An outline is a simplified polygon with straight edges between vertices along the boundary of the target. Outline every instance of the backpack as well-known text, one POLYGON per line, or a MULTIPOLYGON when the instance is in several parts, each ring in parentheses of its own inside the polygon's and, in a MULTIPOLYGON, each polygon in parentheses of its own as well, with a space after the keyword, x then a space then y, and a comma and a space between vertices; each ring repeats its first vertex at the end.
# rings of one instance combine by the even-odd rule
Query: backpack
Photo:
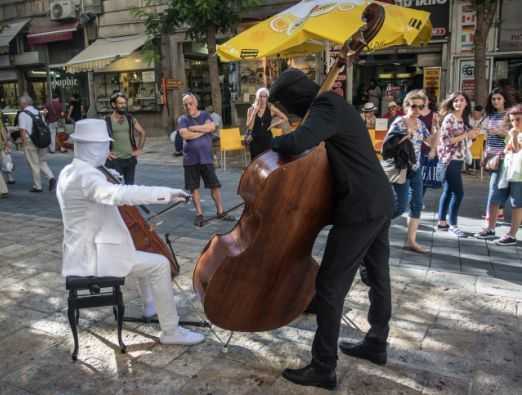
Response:
POLYGON ((32 132, 30 137, 35 146, 39 148, 47 148, 51 143, 51 135, 50 130, 47 124, 43 121, 39 115, 36 115, 31 112, 27 110, 22 111, 31 117, 33 123, 32 132))

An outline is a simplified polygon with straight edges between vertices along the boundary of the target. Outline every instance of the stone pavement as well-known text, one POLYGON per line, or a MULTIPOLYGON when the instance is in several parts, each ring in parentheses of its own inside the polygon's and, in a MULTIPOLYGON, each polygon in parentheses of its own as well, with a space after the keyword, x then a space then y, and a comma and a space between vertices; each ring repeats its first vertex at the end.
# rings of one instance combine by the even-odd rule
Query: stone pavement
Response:
MULTIPOLYGON (((121 355, 117 347, 115 323, 110 309, 83 310, 80 321, 80 351, 78 363, 71 363, 72 338, 66 315, 66 295, 60 269, 62 227, 54 194, 30 194, 28 169, 19 153, 15 154, 18 181, 10 190, 10 198, 0 202, 0 394, 324 394, 329 392, 292 385, 280 377, 280 370, 287 366, 297 367, 307 362, 315 325, 313 317, 303 316, 288 326, 272 332, 235 334, 228 352, 223 351, 218 339, 225 340, 228 334, 214 327, 214 332, 202 330, 208 337, 204 344, 191 347, 163 346, 157 343, 158 325, 125 324, 123 336, 130 352, 121 355)), ((339 355, 337 394, 520 394, 522 381, 522 346, 520 341, 522 312, 522 266, 520 247, 498 247, 491 243, 470 238, 457 240, 446 233, 433 230, 437 191, 428 191, 419 240, 432 251, 424 257, 401 250, 405 234, 405 220, 401 218, 393 222, 391 234, 391 266, 394 310, 391 326, 389 363, 385 368, 339 355)), ((172 234, 182 270, 175 290, 182 319, 200 319, 201 305, 192 291, 191 274, 195 260, 212 234, 227 232, 231 224, 213 223, 202 229, 192 227, 193 212, 190 207, 182 207, 165 216, 159 232, 172 234)), ((161 157, 158 148, 157 158, 145 158, 138 167, 137 182, 149 185, 182 186, 182 169, 174 163, 158 164, 161 157)), ((367 288, 357 279, 347 298, 345 313, 360 329, 345 322, 342 327, 342 337, 358 339, 367 328, 367 288)), ((478 231, 487 182, 467 176, 461 223, 466 232, 478 231)), ((236 189, 240 169, 219 171, 227 207, 237 203, 236 189)), ((129 314, 140 315, 140 303, 133 279, 128 278, 124 296, 129 314)), ((313 248, 317 259, 322 255, 327 233, 324 229, 313 248)), ((66 155, 53 155, 50 165, 57 171, 70 159, 66 155)), ((213 211, 212 202, 205 192, 204 210, 210 215, 213 211)), ((508 229, 502 223, 499 234, 508 229)))

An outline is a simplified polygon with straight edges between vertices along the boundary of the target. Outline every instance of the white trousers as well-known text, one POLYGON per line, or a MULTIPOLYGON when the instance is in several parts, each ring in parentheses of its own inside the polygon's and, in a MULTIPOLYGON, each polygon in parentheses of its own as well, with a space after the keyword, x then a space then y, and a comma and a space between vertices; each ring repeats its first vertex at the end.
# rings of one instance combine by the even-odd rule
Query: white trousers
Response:
POLYGON ((51 142, 49 146, 49 152, 53 152, 54 154, 56 147, 56 137, 58 125, 58 122, 52 122, 48 124, 50 131, 51 138, 51 142))
POLYGON ((162 255, 140 251, 136 251, 137 261, 130 273, 138 278, 138 282, 139 290, 145 305, 154 302, 162 331, 168 333, 172 333, 177 330, 179 319, 173 294, 170 264, 168 260, 162 255))
POLYGON ((32 141, 28 138, 23 148, 26 160, 30 168, 32 173, 33 183, 33 187, 37 189, 42 189, 41 176, 41 171, 50 179, 54 178, 54 174, 48 165, 47 160, 48 148, 39 148, 34 145, 32 141))

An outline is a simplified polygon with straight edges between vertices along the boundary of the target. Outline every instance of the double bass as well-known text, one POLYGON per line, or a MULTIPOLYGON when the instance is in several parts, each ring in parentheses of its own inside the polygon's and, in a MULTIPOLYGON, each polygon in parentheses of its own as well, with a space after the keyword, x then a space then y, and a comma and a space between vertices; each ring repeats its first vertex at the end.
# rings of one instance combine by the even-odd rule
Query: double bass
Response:
MULTIPOLYGON (((213 236, 204 249, 197 261, 193 275, 193 287, 200 297, 208 319, 217 326, 228 330, 250 332, 272 330, 286 325, 303 313, 313 297, 315 290, 315 280, 319 266, 311 255, 314 242, 321 229, 331 223, 333 196, 333 185, 325 145, 321 144, 304 154, 294 157, 284 157, 270 150, 259 156, 247 167, 240 180, 238 192, 245 202, 245 208, 237 224, 229 233, 213 236)), ((384 8, 374 2, 366 8, 363 17, 366 23, 343 48, 347 56, 339 58, 320 90, 319 94, 331 88, 339 72, 345 65, 347 61, 363 49, 370 40, 376 36, 384 21, 384 8)))

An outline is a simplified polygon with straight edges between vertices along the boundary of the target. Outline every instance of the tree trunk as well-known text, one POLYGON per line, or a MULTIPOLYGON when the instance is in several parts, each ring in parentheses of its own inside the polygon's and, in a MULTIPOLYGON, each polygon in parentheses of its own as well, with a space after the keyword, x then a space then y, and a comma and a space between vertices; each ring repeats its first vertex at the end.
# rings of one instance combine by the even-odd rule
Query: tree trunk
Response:
POLYGON ((488 96, 489 84, 488 76, 486 74, 487 63, 486 59, 487 43, 488 34, 491 27, 496 12, 496 8, 498 0, 484 0, 486 1, 479 2, 475 1, 476 17, 476 26, 474 40, 474 73, 476 90, 475 93, 475 102, 481 105, 485 105, 488 96))
POLYGON ((215 25, 209 25, 207 33, 208 60, 209 68, 209 75, 210 79, 211 91, 212 104, 215 112, 221 115, 222 110, 221 93, 220 83, 219 78, 219 74, 218 61, 216 51, 216 35, 217 31, 215 25))

